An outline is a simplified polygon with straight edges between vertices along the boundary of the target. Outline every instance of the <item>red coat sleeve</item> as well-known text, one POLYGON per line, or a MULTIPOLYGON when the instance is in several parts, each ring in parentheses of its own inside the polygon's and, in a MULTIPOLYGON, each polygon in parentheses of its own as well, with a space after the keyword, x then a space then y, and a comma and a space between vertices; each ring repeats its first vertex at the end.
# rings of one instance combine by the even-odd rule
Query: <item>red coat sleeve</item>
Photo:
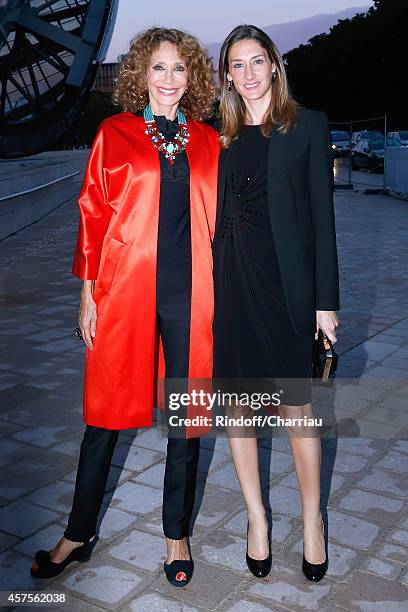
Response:
POLYGON ((109 206, 108 201, 106 181, 107 177, 104 165, 104 157, 106 141, 104 122, 102 122, 94 139, 87 163, 83 182, 79 196, 78 201, 80 215, 76 247, 72 269, 72 273, 81 279, 96 280, 98 272, 103 240, 108 228, 113 209, 109 206))

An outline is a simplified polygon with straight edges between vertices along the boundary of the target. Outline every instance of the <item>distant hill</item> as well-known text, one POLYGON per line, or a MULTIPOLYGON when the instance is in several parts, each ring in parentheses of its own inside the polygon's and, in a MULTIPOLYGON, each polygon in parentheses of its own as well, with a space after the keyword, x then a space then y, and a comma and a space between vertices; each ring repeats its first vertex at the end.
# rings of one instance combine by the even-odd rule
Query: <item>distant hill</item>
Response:
MULTIPOLYGON (((367 11, 370 6, 352 7, 336 13, 330 14, 318 14, 311 17, 299 20, 267 26, 260 26, 273 40, 282 54, 300 45, 305 43, 312 37, 321 33, 328 32, 332 26, 336 24, 338 20, 351 18, 358 13, 363 13, 367 11)), ((205 44, 215 64, 218 62, 222 41, 205 44)))

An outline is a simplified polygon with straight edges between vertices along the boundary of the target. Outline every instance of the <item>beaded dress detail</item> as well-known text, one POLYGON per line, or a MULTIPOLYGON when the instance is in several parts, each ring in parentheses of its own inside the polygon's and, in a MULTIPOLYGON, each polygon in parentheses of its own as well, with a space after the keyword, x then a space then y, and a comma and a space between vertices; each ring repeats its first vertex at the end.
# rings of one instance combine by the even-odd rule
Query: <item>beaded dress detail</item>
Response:
POLYGON ((226 173, 226 185, 222 217, 214 242, 215 317, 214 322, 214 377, 219 378, 304 378, 306 383, 286 389, 286 398, 300 405, 310 401, 309 394, 313 337, 303 338, 296 333, 290 320, 276 252, 268 203, 267 186, 267 164, 269 139, 263 136, 259 126, 244 126, 228 157, 226 173))

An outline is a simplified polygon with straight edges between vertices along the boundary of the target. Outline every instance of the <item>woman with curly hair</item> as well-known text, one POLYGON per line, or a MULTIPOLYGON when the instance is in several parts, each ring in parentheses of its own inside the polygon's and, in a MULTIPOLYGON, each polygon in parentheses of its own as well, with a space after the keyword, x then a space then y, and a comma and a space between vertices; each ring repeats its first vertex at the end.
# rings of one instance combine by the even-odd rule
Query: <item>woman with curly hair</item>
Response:
MULTIPOLYGON (((72 272, 83 281, 80 304, 78 333, 86 343, 86 351, 83 417, 86 427, 81 447, 72 509, 64 535, 51 551, 37 551, 30 575, 40 578, 57 576, 71 561, 88 561, 97 540, 96 527, 113 453, 120 430, 150 426, 158 394, 156 381, 165 378, 165 394, 192 379, 210 379, 212 374, 212 322, 213 318, 212 241, 215 224, 217 174, 219 148, 217 131, 200 121, 211 115, 215 96, 212 64, 206 52, 193 36, 175 29, 151 28, 135 37, 120 67, 114 97, 124 111, 101 122, 92 146, 79 199, 80 221, 72 272)), ((194 567, 189 544, 189 523, 193 509, 200 439, 189 431, 172 425, 166 410, 169 431, 164 481, 162 519, 168 555, 164 567, 168 581, 175 586, 185 586, 191 579, 194 567)))

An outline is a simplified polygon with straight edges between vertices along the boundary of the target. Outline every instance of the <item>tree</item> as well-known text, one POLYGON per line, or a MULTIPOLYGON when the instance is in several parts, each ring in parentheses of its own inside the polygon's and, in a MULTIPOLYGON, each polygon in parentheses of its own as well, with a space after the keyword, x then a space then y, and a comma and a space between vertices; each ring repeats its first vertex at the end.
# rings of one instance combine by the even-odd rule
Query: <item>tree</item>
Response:
POLYGON ((388 114, 391 128, 403 128, 404 124, 408 126, 407 82, 404 72, 408 57, 407 47, 405 43, 405 32, 408 21, 408 3, 404 0, 375 0, 374 5, 365 13, 361 13, 350 19, 341 20, 326 34, 321 34, 310 39, 306 45, 302 45, 284 55, 289 81, 293 92, 298 101, 308 107, 322 109, 333 119, 344 119, 375 116, 388 114))
POLYGON ((90 144, 92 143, 98 128, 103 119, 110 116, 118 113, 121 109, 114 105, 111 98, 111 94, 100 91, 92 91, 76 125, 76 131, 80 144, 90 144))

